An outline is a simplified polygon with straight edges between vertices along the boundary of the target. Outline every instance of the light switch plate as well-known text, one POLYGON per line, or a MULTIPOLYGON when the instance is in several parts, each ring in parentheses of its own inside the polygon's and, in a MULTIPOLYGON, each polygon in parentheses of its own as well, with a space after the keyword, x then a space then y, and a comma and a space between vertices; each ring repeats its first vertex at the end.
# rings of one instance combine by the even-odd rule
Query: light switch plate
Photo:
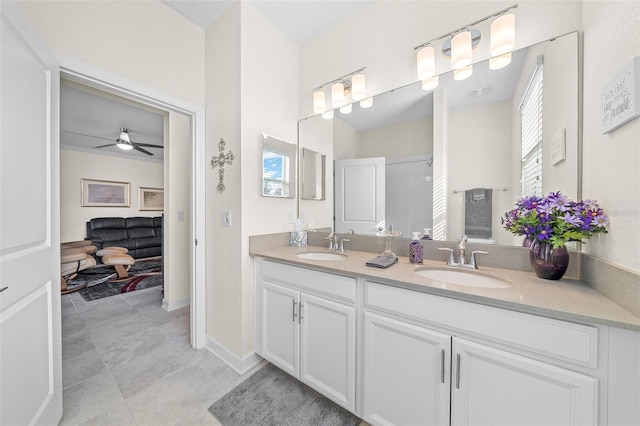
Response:
POLYGON ((221 214, 221 225, 224 227, 231 227, 231 211, 222 211, 221 214))

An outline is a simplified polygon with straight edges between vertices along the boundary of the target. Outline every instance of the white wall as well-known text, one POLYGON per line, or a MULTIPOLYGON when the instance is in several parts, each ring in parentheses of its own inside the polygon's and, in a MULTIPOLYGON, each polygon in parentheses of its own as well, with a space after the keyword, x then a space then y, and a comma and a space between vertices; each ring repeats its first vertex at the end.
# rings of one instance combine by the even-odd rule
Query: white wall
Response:
POLYGON ((584 160, 582 193, 584 198, 596 199, 610 216, 609 233, 596 236, 583 246, 586 252, 640 273, 640 258, 638 251, 640 244, 640 119, 635 120, 608 134, 601 135, 601 89, 635 56, 640 55, 640 2, 635 1, 597 2, 586 1, 584 5, 584 83, 583 156, 584 160))
POLYGON ((358 157, 375 157, 398 158, 415 156, 429 154, 433 153, 433 117, 430 117, 422 119, 360 133, 359 153, 358 157))
POLYGON ((93 218, 100 217, 125 217, 142 216, 147 217, 162 216, 162 211, 139 211, 138 188, 142 187, 163 188, 163 165, 158 163, 136 160, 125 159, 120 157, 101 155, 80 151, 60 149, 60 175, 61 242, 81 240, 86 237, 86 222, 93 218), (123 182, 130 182, 130 207, 81 207, 81 182, 82 178, 123 182))
POLYGON ((207 176, 207 216, 213 218, 207 230, 207 247, 210 261, 207 266, 207 338, 224 346, 240 359, 253 351, 253 262, 248 253, 249 235, 288 231, 292 226, 287 222, 288 212, 296 210, 296 199, 277 199, 261 196, 261 160, 263 132, 295 144, 297 137, 297 83, 298 47, 248 2, 236 2, 206 31, 207 119, 207 156, 218 154, 217 143, 222 136, 236 156, 235 164, 225 167, 225 184, 227 188, 221 195, 215 188, 218 182, 218 170, 209 169, 207 176), (219 219, 221 210, 230 210, 232 214, 232 227, 222 228, 219 219))
POLYGON ((18 2, 48 46, 56 53, 68 56, 200 105, 204 104, 204 31, 162 3, 155 1, 30 1, 18 2))

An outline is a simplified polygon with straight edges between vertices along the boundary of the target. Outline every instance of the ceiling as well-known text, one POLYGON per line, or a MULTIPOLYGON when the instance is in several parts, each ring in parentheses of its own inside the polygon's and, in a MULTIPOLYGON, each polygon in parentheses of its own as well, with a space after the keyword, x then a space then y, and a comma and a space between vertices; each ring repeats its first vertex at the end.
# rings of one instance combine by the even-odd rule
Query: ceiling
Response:
MULTIPOLYGON (((299 44, 306 42, 329 27, 354 13, 371 2, 371 0, 344 1, 326 0, 241 0, 250 2, 254 6, 294 41, 299 44)), ((218 17, 222 15, 232 2, 232 0, 160 0, 165 4, 204 29, 208 28, 218 17)))
POLYGON ((62 148, 132 159, 163 163, 163 149, 146 147, 143 148, 154 155, 148 155, 134 149, 126 151, 115 146, 116 139, 120 136, 120 128, 126 128, 130 130, 129 136, 132 142, 164 146, 164 113, 160 111, 144 105, 69 81, 63 80, 61 85, 60 102, 60 143, 62 148), (111 143, 114 145, 97 148, 111 143))
MULTIPOLYGON (((158 145, 164 145, 164 112, 134 102, 69 81, 64 80, 61 86, 61 148, 84 151, 92 153, 153 162, 163 163, 163 149, 153 148, 144 148, 153 154, 152 156, 133 150, 125 151, 115 146, 121 128, 130 129, 130 139, 134 142, 158 145), (100 148, 111 143, 114 145, 100 148)), ((355 12, 370 2, 369 0, 348 1, 288 0, 241 0, 249 1, 262 13, 294 41, 299 44, 312 38, 327 28, 355 12)), ((165 4, 203 28, 208 28, 229 6, 235 0, 160 0, 165 4)))

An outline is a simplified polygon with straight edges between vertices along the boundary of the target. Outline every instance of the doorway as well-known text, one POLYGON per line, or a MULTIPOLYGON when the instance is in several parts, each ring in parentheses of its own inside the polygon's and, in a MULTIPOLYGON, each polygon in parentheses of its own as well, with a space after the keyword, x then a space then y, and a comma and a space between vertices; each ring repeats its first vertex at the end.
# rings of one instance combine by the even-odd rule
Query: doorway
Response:
MULTIPOLYGON (((169 113, 177 113, 186 116, 189 121, 188 139, 191 149, 189 161, 189 183, 190 193, 188 211, 189 235, 187 240, 189 248, 186 255, 190 279, 188 299, 191 305, 190 314, 190 345, 195 348, 203 348, 205 339, 205 305, 204 290, 205 283, 204 256, 204 245, 198 245, 198 240, 204 241, 204 130, 204 108, 168 94, 139 84, 108 72, 66 57, 57 57, 60 64, 61 78, 149 106, 169 113)), ((165 201, 165 225, 171 221, 186 220, 185 212, 180 210, 172 211, 172 204, 165 201)))

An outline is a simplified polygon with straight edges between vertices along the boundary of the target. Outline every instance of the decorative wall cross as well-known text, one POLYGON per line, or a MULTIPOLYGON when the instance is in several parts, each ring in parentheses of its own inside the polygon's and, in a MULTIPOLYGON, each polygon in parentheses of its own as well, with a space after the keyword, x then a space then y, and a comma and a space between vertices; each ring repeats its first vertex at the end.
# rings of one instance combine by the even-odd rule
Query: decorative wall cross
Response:
POLYGON ((226 155, 224 152, 225 146, 226 144, 223 138, 221 138, 218 144, 219 151, 219 155, 213 156, 210 163, 214 170, 219 165, 219 182, 217 186, 218 191, 221 193, 225 190, 224 179, 224 165, 226 164, 231 165, 235 157, 230 149, 226 155))

